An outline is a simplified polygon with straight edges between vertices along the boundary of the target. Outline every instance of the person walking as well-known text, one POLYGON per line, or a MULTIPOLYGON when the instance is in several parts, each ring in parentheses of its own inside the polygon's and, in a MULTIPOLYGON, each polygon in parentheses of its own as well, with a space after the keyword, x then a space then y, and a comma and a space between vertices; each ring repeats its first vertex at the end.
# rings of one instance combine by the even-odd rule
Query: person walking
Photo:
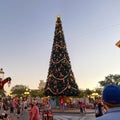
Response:
POLYGON ((86 104, 87 103, 83 102, 83 113, 86 113, 86 104))
POLYGON ((17 118, 20 118, 20 114, 21 113, 20 109, 21 111, 20 100, 18 100, 16 106, 16 112, 17 118))
POLYGON ((81 102, 79 102, 80 113, 83 113, 83 103, 81 102))
POLYGON ((95 103, 95 114, 96 118, 102 116, 103 114, 103 106, 101 98, 96 98, 95 103))
POLYGON ((101 116, 95 119, 98 120, 119 120, 120 118, 120 88, 119 86, 110 84, 111 85, 107 85, 104 89, 102 94, 102 98, 104 107, 106 110, 106 112, 101 116))
POLYGON ((37 105, 37 102, 35 101, 33 101, 31 105, 31 108, 29 116, 29 120, 40 120, 40 116, 39 109, 37 105))
POLYGON ((60 104, 60 108, 63 112, 64 110, 64 101, 63 97, 60 97, 59 106, 60 104))

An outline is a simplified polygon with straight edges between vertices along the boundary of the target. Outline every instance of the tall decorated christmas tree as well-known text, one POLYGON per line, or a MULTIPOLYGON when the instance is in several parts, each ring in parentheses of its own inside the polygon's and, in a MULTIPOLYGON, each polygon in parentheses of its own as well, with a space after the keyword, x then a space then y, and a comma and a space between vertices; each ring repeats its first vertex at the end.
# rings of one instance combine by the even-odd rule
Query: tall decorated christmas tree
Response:
POLYGON ((64 34, 62 28, 62 23, 60 17, 61 16, 57 16, 56 27, 55 25, 54 40, 52 50, 50 61, 48 73, 45 89, 45 95, 48 96, 77 96, 79 93, 78 87, 75 81, 74 75, 71 68, 70 60, 68 54, 64 37, 64 34))

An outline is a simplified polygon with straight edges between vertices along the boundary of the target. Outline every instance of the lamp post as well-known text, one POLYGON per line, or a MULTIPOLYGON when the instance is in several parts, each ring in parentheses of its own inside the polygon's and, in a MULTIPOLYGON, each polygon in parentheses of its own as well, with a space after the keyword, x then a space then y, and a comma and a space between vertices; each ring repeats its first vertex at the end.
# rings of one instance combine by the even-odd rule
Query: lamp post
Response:
POLYGON ((27 87, 24 93, 24 94, 27 100, 27 96, 28 97, 30 93, 28 88, 27 87))
POLYGON ((99 96, 99 94, 95 92, 93 94, 92 92, 92 96, 94 97, 94 99, 99 96))
POLYGON ((99 95, 96 91, 95 89, 91 95, 91 99, 92 98, 95 100, 98 96, 99 98, 99 95))
MULTIPOLYGON (((0 85, 2 85, 2 81, 4 77, 4 72, 2 68, 0 70, 0 85)), ((0 98, 1 100, 2 96, 6 95, 4 94, 4 90, 2 89, 0 89, 0 98)))
POLYGON ((3 80, 4 76, 4 72, 2 68, 0 70, 0 81, 3 80))

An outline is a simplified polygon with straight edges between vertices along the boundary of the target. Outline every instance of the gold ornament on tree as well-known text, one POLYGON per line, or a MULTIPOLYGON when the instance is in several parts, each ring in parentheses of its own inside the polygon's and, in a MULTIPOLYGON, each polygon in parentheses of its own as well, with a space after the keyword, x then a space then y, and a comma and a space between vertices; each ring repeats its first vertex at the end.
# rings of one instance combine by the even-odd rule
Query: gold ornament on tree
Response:
POLYGON ((52 77, 52 73, 48 76, 51 78, 52 77))
POLYGON ((69 90, 71 87, 72 86, 68 84, 67 88, 68 87, 69 90))

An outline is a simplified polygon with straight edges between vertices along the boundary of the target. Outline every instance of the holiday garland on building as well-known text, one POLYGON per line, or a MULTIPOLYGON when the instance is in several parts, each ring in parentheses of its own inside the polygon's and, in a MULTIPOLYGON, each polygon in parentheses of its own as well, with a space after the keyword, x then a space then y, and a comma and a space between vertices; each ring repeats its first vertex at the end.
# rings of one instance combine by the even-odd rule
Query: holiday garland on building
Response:
POLYGON ((74 75, 72 71, 70 62, 67 50, 66 45, 64 38, 64 35, 62 29, 62 23, 60 17, 61 16, 57 16, 56 27, 55 25, 54 40, 52 50, 50 61, 50 63, 48 73, 47 80, 45 88, 45 95, 48 96, 77 96, 79 93, 78 87, 75 81, 74 75))

